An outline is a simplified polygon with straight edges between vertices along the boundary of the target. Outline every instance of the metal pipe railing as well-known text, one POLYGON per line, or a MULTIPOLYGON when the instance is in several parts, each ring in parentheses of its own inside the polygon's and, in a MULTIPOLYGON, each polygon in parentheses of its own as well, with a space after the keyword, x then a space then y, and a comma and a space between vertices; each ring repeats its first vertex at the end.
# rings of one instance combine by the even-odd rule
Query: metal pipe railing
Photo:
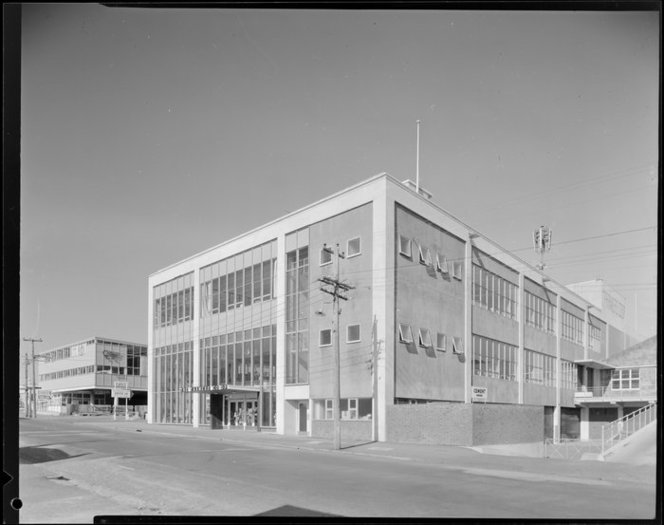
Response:
POLYGON ((601 453, 603 455, 614 446, 650 423, 656 420, 656 401, 639 409, 608 424, 602 426, 601 433, 601 453))

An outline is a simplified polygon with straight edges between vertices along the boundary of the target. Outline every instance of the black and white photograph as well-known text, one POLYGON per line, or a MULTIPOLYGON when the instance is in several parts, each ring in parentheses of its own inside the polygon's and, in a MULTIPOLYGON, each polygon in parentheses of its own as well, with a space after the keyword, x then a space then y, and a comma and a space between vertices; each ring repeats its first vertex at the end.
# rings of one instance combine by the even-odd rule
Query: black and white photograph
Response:
POLYGON ((17 170, 4 169, 3 184, 16 184, 16 207, 3 206, 17 237, 16 311, 4 321, 3 359, 12 359, 3 402, 17 417, 2 434, 17 465, 4 489, 5 523, 215 523, 237 520, 448 520, 567 521, 661 520, 658 479, 658 294, 660 77, 660 2, 508 3, 324 4, 23 3, 14 5, 18 54, 17 170))

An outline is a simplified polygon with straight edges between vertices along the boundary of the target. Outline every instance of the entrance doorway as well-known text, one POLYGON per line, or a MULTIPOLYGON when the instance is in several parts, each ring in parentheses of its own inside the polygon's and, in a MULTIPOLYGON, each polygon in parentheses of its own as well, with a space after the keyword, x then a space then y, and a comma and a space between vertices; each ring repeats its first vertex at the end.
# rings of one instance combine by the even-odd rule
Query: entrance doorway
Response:
POLYGON ((258 404, 257 400, 239 400, 233 401, 229 399, 228 402, 229 406, 228 415, 226 419, 226 425, 233 427, 253 427, 258 425, 258 404))
POLYGON ((307 433, 307 423, 308 407, 308 403, 300 402, 299 405, 299 412, 298 410, 299 415, 298 420, 299 418, 299 424, 298 429, 300 433, 307 433))

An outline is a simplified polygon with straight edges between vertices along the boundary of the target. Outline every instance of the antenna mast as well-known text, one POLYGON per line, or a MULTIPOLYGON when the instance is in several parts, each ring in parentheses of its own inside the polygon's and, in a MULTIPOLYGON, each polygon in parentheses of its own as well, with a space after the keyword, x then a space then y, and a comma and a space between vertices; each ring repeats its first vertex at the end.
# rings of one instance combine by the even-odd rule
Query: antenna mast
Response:
POLYGON ((419 195, 419 168, 420 146, 420 120, 417 120, 416 123, 416 191, 419 195))
POLYGON ((542 272, 546 266, 543 258, 545 251, 550 251, 552 236, 552 232, 547 226, 541 226, 533 232, 533 243, 535 252, 540 254, 540 261, 537 265, 537 268, 542 272))

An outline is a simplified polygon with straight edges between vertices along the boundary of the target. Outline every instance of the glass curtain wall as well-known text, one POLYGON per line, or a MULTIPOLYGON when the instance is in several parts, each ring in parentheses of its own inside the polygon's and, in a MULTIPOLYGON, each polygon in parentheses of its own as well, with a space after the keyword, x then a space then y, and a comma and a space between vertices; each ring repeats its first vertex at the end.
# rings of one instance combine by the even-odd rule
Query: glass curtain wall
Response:
MULTIPOLYGON (((199 339, 201 362, 199 373, 201 387, 233 388, 234 387, 259 387, 263 409, 261 426, 275 426, 276 400, 276 319, 274 285, 277 252, 276 241, 272 241, 204 267, 200 271, 200 318, 199 339)), ((210 393, 200 393, 202 409, 200 423, 207 424, 210 420, 210 393)))
POLYGON ((286 369, 286 384, 299 384, 308 383, 309 379, 308 373, 309 365, 309 313, 309 260, 308 247, 303 247, 286 253, 286 352, 287 356, 286 369))
POLYGON ((154 287, 153 341, 155 377, 152 384, 153 400, 155 404, 155 420, 161 423, 192 423, 192 394, 186 391, 193 383, 193 328, 192 324, 193 312, 193 272, 154 287))

